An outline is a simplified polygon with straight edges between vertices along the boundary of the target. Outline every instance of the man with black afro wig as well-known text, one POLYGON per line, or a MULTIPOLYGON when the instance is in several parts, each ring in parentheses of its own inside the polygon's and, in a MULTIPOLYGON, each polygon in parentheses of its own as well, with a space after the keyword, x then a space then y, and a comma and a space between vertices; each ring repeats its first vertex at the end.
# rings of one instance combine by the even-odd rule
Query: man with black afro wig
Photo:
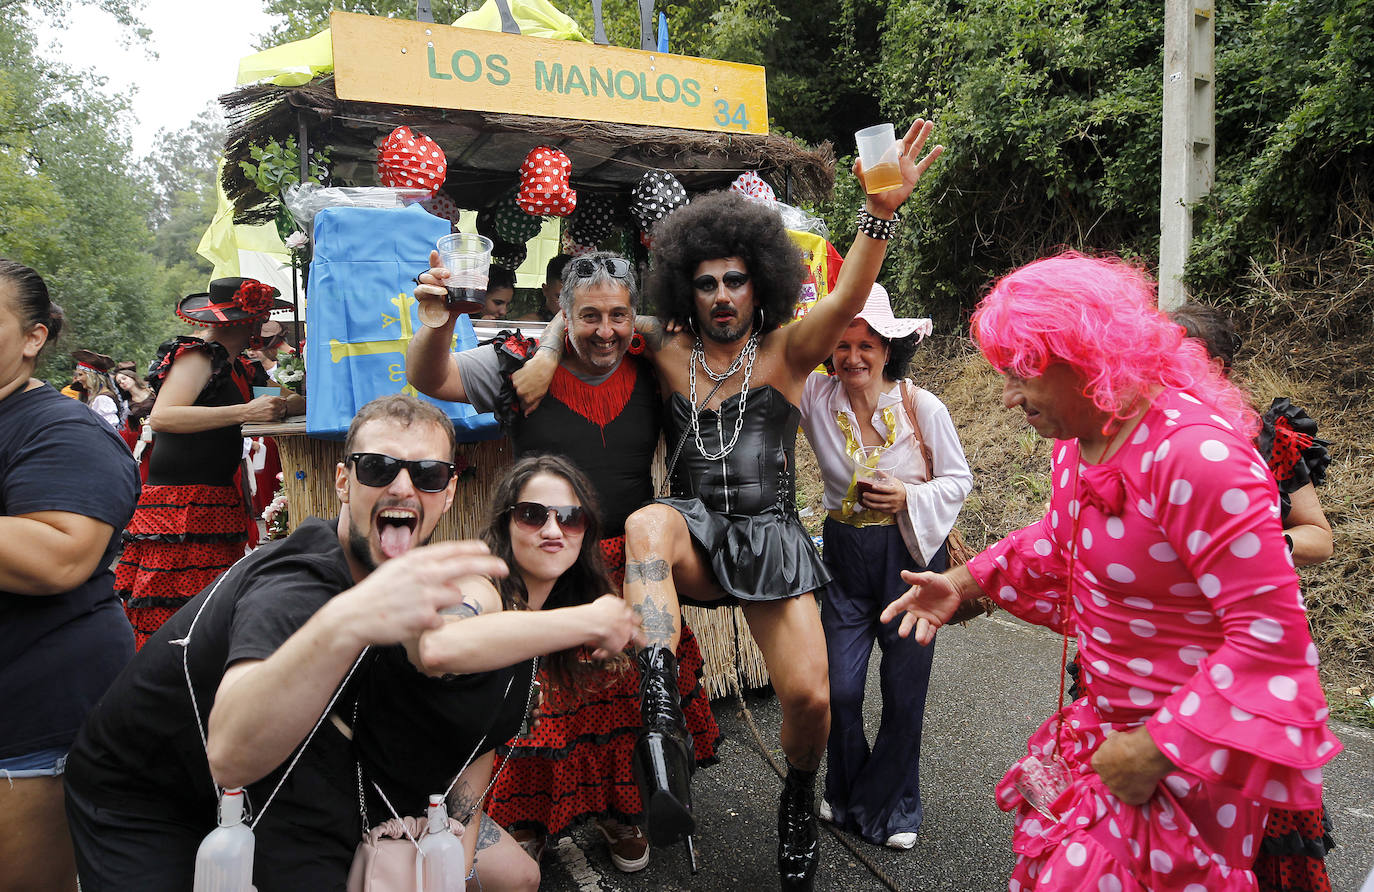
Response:
POLYGON ((639 654, 644 729, 636 743, 633 768, 644 799, 646 832, 656 847, 686 838, 691 856, 690 771, 694 763, 679 702, 675 651, 681 634, 680 603, 740 604, 768 668, 782 711, 781 743, 789 765, 779 810, 779 868, 783 890, 808 890, 814 887, 819 851, 813 783, 829 734, 829 704, 826 645, 813 592, 831 580, 796 513, 793 451, 800 417, 798 406, 807 374, 828 356, 869 295, 896 224, 896 212, 943 147, 920 157, 933 125, 917 119, 900 143, 901 186, 868 196, 857 235, 832 292, 789 326, 804 276, 802 257, 775 210, 728 192, 703 196, 665 218, 653 231, 650 291, 659 307, 659 324, 646 336, 666 403, 665 431, 673 495, 638 510, 627 519, 625 597, 641 612, 647 645, 639 654))
POLYGON ((799 247, 788 233, 775 207, 747 199, 735 191, 722 191, 701 196, 669 216, 654 231, 652 267, 648 291, 656 297, 659 321, 692 331, 696 323, 695 269, 704 260, 731 257, 740 259, 749 271, 758 316, 751 320, 763 335, 791 320, 806 272, 799 247))

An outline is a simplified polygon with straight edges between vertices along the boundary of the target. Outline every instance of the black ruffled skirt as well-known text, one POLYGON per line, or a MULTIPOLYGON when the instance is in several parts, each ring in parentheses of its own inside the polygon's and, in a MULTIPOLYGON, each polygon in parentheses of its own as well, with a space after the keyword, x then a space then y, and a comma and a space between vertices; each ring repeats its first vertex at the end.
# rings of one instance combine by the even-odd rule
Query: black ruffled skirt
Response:
POLYGON ((760 602, 786 599, 816 591, 831 582, 831 577, 811 539, 797 517, 774 506, 757 515, 726 515, 711 511, 697 498, 665 498, 658 501, 680 512, 694 540, 705 552, 720 587, 730 597, 720 600, 700 602, 684 597, 682 602, 704 607, 722 606, 738 601, 760 602))

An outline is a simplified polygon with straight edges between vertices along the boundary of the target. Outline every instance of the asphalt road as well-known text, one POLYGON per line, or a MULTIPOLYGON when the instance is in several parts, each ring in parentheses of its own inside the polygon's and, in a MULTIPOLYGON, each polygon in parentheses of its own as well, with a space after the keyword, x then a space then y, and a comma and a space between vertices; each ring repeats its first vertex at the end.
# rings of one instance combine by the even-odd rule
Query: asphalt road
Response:
MULTIPOLYGON (((1005 889, 1012 864, 1010 818, 996 808, 991 791, 1009 763, 1024 751, 1024 740, 1055 705, 1061 640, 1047 632, 1001 615, 944 631, 938 640, 921 757, 922 786, 926 817, 915 849, 901 853, 845 837, 901 890, 948 890, 952 892, 997 892, 1005 889)), ((717 701, 714 708, 725 737, 719 749, 722 763, 698 773, 694 782, 700 873, 691 876, 682 846, 655 852, 647 869, 632 875, 620 874, 611 863, 600 835, 588 824, 553 842, 545 857, 543 889, 558 892, 613 892, 648 889, 723 892, 776 890, 776 811, 780 782, 758 750, 734 698, 717 701)), ((1334 892, 1356 892, 1374 864, 1374 733, 1339 724, 1334 729, 1347 748, 1326 770, 1327 805, 1335 823, 1338 848, 1327 856, 1334 892)), ((817 890, 882 890, 888 887, 829 831, 822 830, 822 868, 817 890)), ((773 698, 753 695, 746 702, 765 741, 781 764, 777 741, 779 711, 773 698)), ((871 693, 866 712, 871 735, 878 725, 878 705, 871 693)), ((877 652, 870 666, 869 691, 877 692, 877 652)))

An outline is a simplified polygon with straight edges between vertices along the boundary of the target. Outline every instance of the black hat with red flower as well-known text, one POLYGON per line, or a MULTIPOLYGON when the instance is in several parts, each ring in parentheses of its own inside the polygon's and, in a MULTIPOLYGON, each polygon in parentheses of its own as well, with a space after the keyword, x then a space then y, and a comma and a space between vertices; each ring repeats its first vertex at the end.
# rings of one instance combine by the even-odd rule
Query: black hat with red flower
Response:
POLYGON ((188 295, 179 302, 175 312, 183 319, 199 326, 227 326, 252 324, 266 319, 271 311, 278 309, 291 309, 290 302, 275 299, 281 294, 277 289, 251 278, 227 277, 211 281, 207 292, 188 295))

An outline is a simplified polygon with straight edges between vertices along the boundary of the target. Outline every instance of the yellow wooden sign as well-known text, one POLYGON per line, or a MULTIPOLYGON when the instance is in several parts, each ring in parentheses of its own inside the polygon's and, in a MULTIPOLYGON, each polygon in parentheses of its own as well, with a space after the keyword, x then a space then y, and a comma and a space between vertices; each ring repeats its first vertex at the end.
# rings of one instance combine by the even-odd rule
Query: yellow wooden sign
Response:
POLYGON ((492 32, 335 11, 331 16, 336 92, 340 99, 729 132, 768 133, 765 75, 763 67, 675 55, 492 32))

